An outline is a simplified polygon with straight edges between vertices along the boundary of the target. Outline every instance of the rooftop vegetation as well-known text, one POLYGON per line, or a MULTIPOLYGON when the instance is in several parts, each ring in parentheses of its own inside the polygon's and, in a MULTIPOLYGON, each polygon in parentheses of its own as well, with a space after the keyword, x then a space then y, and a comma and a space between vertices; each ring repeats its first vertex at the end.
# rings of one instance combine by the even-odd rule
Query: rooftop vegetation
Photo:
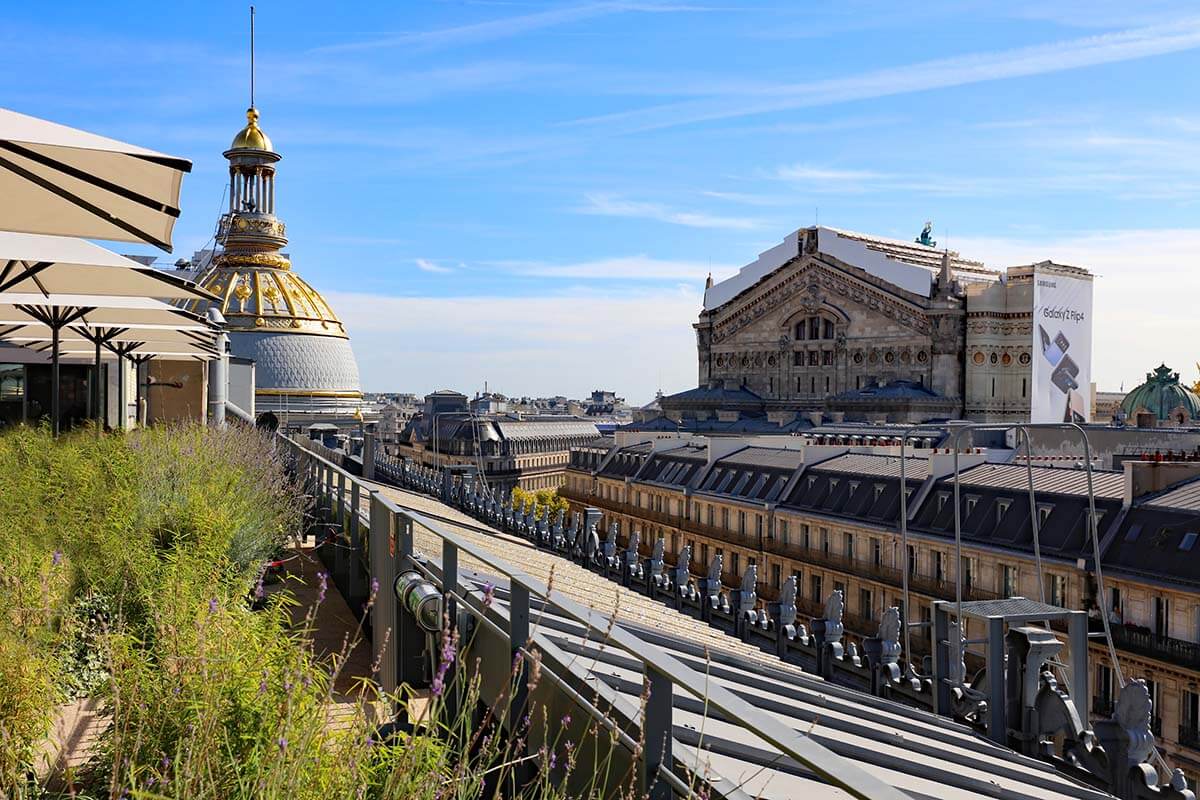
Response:
MULTIPOLYGON (((162 427, 113 436, 84 431, 54 439, 46 429, 16 428, 0 436, 0 691, 0 796, 16 798, 70 797, 93 798, 489 798, 521 769, 574 768, 573 743, 557 740, 534 755, 522 753, 520 739, 474 725, 469 713, 451 719, 446 707, 472 708, 474 688, 442 669, 416 731, 388 733, 378 725, 387 702, 368 685, 348 696, 333 691, 351 641, 341 653, 317 654, 310 635, 316 608, 298 609, 291 593, 264 590, 264 566, 303 526, 307 500, 285 473, 271 438, 251 430, 162 427), (77 769, 46 769, 44 749, 55 716, 65 703, 79 697, 95 698, 103 709, 104 731, 91 759, 77 769), (450 684, 467 697, 446 705, 441 696, 450 684)), ((596 776, 586 795, 608 790, 628 777, 608 775, 604 764, 587 765, 596 776)), ((560 796, 556 784, 534 780, 523 794, 540 799, 560 796)), ((525 723, 561 727, 538 712, 525 723)), ((451 665, 459 643, 442 642, 451 665)), ((325 602, 326 582, 322 575, 316 603, 325 602)))

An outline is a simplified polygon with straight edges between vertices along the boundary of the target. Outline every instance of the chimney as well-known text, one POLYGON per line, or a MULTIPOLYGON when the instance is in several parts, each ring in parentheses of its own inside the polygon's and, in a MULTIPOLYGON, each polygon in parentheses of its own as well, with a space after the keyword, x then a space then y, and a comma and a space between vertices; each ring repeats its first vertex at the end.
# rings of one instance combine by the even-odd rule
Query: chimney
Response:
POLYGON ((1129 507, 1133 501, 1143 496, 1161 491, 1200 476, 1200 462, 1164 461, 1131 461, 1124 461, 1124 493, 1123 502, 1125 507, 1129 507))

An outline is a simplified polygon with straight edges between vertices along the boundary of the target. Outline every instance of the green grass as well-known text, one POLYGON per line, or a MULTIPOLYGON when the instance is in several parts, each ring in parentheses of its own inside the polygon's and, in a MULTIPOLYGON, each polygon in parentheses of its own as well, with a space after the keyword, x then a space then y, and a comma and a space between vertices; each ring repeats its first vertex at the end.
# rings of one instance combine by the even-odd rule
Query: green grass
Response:
MULTIPOLYGON (((522 739, 529 731, 506 737, 488 717, 481 726, 467 713, 451 718, 442 697, 433 697, 419 732, 381 742, 373 712, 385 701, 367 684, 337 725, 327 724, 336 700, 332 689, 345 653, 317 656, 309 638, 316 608, 300 609, 304 621, 296 625, 289 593, 273 595, 262 610, 251 610, 264 561, 301 528, 307 500, 284 472, 270 437, 237 426, 224 430, 166 426, 113 437, 82 431, 55 439, 44 429, 17 428, 0 435, 0 614, 0 797, 17 799, 65 796, 88 798, 382 798, 481 798, 486 787, 509 784, 521 766, 545 773, 554 761, 558 778, 574 769, 571 742, 556 742, 535 754, 523 754, 522 739), (52 792, 33 770, 57 705, 77 697, 98 698, 109 723, 94 759, 52 792)), ((598 776, 581 794, 612 795, 629 776, 609 776, 603 765, 589 764, 598 776)), ((531 782, 522 795, 533 798, 559 798, 558 779, 531 782)), ((450 681, 469 709, 478 701, 478 685, 450 681)))

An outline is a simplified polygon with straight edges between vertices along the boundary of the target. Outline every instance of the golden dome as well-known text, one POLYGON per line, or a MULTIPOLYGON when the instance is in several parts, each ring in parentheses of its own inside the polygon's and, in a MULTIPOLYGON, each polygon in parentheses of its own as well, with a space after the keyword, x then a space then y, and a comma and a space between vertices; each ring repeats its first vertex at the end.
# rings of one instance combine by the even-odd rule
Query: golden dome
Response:
POLYGON ((200 284, 221 298, 220 308, 230 330, 265 330, 277 333, 297 333, 346 338, 347 334, 342 323, 323 296, 293 271, 264 263, 263 256, 277 254, 221 254, 214 265, 200 280, 200 284))
POLYGON ((231 145, 230 150, 245 149, 252 149, 273 152, 272 142, 258 126, 259 113, 253 106, 246 111, 248 123, 235 137, 231 145))

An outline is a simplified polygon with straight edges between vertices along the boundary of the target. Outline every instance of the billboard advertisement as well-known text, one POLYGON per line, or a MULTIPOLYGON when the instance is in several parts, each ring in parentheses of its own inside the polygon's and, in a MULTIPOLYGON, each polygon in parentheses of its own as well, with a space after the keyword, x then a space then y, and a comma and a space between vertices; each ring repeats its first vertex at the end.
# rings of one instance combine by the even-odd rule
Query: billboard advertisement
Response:
POLYGON ((1031 422, 1088 422, 1091 414, 1092 303, 1092 279, 1067 276, 1056 272, 1034 271, 1031 422))

